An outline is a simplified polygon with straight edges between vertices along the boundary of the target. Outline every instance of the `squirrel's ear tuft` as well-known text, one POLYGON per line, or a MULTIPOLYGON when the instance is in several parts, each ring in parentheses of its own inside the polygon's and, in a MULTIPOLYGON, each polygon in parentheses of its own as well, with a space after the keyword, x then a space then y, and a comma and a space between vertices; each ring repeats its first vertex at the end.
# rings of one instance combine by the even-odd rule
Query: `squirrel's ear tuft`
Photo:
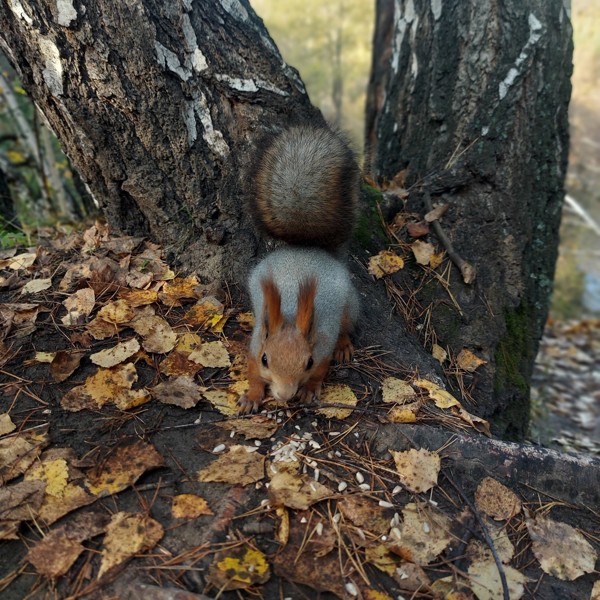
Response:
POLYGON ((311 336, 314 322, 314 302, 317 284, 315 278, 310 278, 303 281, 299 286, 298 299, 298 307, 296 319, 296 326, 303 335, 307 339, 311 336))
POLYGON ((283 323, 283 316, 281 310, 281 297, 279 291, 272 278, 266 278, 261 281, 261 285, 264 299, 264 310, 263 312, 265 321, 264 325, 265 331, 265 336, 279 329, 283 323))

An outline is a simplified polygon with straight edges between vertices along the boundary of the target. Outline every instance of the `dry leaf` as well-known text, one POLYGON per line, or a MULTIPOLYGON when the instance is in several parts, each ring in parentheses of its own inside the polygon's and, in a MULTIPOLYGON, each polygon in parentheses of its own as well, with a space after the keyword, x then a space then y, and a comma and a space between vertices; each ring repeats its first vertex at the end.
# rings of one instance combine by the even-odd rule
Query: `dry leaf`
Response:
POLYGON ((257 447, 253 446, 234 445, 230 447, 227 453, 222 455, 206 467, 198 472, 197 476, 199 481, 204 482, 221 482, 245 486, 263 479, 265 475, 264 470, 265 457, 257 452, 257 447))
POLYGON ((400 270, 404 267, 404 260, 391 251, 385 250, 374 256, 369 259, 369 263, 368 272, 372 275, 379 279, 386 275, 392 274, 400 270))
POLYGON ((284 472, 279 472, 273 476, 270 483, 269 490, 269 498, 273 506, 284 506, 298 510, 305 510, 312 505, 324 499, 333 495, 332 491, 308 475, 300 475, 284 472))
POLYGON ((132 328, 143 338, 142 346, 148 352, 165 354, 169 352, 174 348, 177 341, 177 335, 166 320, 161 317, 154 315, 137 318, 131 323, 132 328))
POLYGON ((11 435, 0 439, 0 485, 24 473, 34 461, 38 458, 42 451, 49 444, 47 429, 37 429, 23 432, 16 435, 11 435))
POLYGON ((196 289, 199 284, 198 276, 192 275, 185 278, 175 278, 163 286, 159 295, 161 302, 167 306, 181 306, 182 304, 181 300, 186 299, 198 299, 198 293, 196 289))
POLYGON ((119 492, 136 482, 143 473, 149 470, 164 466, 164 460, 153 445, 141 442, 137 442, 128 446, 119 447, 110 455, 108 459, 92 469, 87 475, 86 486, 92 494, 102 497, 119 492))
POLYGON ((0 436, 5 435, 14 431, 16 427, 8 413, 2 413, 0 416, 0 436))
POLYGON ((403 520, 399 527, 400 534, 399 539, 395 539, 393 535, 390 536, 393 551, 405 559, 422 566, 426 565, 437 558, 454 538, 450 533, 451 521, 439 511, 427 504, 408 503, 402 512, 403 520))
POLYGON ((180 376, 161 383, 150 390, 151 395, 162 403, 175 405, 185 409, 193 408, 202 398, 202 388, 195 383, 192 377, 188 376, 180 376))
POLYGON ((43 501, 46 484, 41 481, 22 481, 15 484, 0 487, 0 524, 7 522, 14 522, 18 526, 21 521, 34 519, 38 513, 43 501))
POLYGON ((204 343, 196 350, 194 350, 189 354, 188 359, 205 367, 219 368, 231 366, 231 362, 227 351, 222 341, 215 341, 204 343))
POLYGON ((431 259, 435 252, 434 246, 427 242, 421 240, 417 240, 411 244, 411 248, 415 257, 417 263, 421 265, 429 265, 431 259))
POLYGON ((207 401, 217 410, 222 414, 226 416, 234 416, 238 415, 239 411, 237 403, 239 395, 224 389, 213 389, 211 390, 203 390, 202 394, 207 401))
POLYGON ((51 363, 50 371, 52 378, 57 382, 65 381, 79 366, 82 358, 86 353, 82 351, 74 351, 63 350, 56 352, 51 363))
POLYGON ((38 573, 52 579, 65 575, 80 555, 86 549, 80 542, 93 538, 103 532, 110 518, 102 513, 92 513, 88 512, 79 514, 71 521, 51 531, 31 548, 26 556, 26 560, 33 565, 38 573))
POLYGON ((51 287, 52 283, 51 278, 47 278, 45 279, 35 279, 27 283, 21 290, 21 295, 30 294, 35 294, 45 290, 51 287))
POLYGON ((410 236, 415 238, 419 238, 424 237, 429 234, 430 230, 428 223, 424 221, 413 223, 407 223, 407 231, 410 236))
POLYGON ((444 409, 453 406, 461 406, 460 402, 449 393, 438 385, 428 380, 418 379, 413 382, 415 385, 428 391, 429 395, 434 401, 437 407, 444 409))
POLYGON ((412 423, 417 422, 418 418, 417 416, 421 406, 421 401, 416 401, 411 403, 402 405, 396 405, 391 408, 387 415, 388 421, 392 423, 412 423))
POLYGON ((437 480, 441 465, 441 460, 439 454, 422 449, 416 450, 411 448, 411 450, 400 452, 390 451, 394 459, 397 471, 403 484, 412 491, 418 493, 427 491, 437 484, 437 480))
POLYGON ((224 306, 220 301, 213 297, 208 296, 202 299, 187 312, 184 316, 184 322, 194 326, 208 326, 219 322, 223 316, 224 312, 224 306))
POLYGON ((521 511, 521 502, 514 492, 499 482, 490 477, 486 477, 479 484, 475 494, 476 507, 481 511, 495 519, 502 520, 507 520, 521 511))
POLYGON ((7 267, 12 270, 18 270, 27 269, 33 265, 37 256, 37 253, 23 253, 14 257, 8 261, 7 267))
POLYGON ((404 404, 415 399, 416 395, 414 390, 411 385, 404 381, 393 377, 388 377, 382 381, 382 397, 384 403, 404 404))
POLYGON ((114 403, 122 410, 133 408, 149 401, 150 397, 146 390, 136 390, 130 389, 137 380, 137 373, 134 364, 128 363, 108 369, 99 368, 97 373, 87 378, 84 385, 73 388, 62 398, 61 405, 63 409, 73 412, 85 409, 97 409, 109 403, 114 403))
POLYGON ((135 312, 128 302, 122 299, 120 299, 113 302, 108 303, 99 310, 96 317, 108 323, 115 325, 124 325, 129 323, 135 316, 135 312))
MULTIPOLYGON (((417 564, 409 562, 403 562, 396 570, 394 574, 394 578, 401 588, 401 589, 416 592, 422 592, 428 590, 431 582, 425 571, 417 564)), ((446 597, 446 600, 453 600, 450 598, 446 597)))
POLYGON ((433 344, 432 349, 432 355, 440 364, 440 365, 444 363, 446 361, 447 357, 448 356, 446 351, 440 346, 436 344, 433 344))
POLYGON ((158 292, 154 290, 132 290, 128 289, 120 292, 120 298, 126 301, 133 308, 150 305, 158 301, 158 292))
MULTIPOLYGON (((468 571, 469 578, 471 582, 471 588, 479 600, 503 600, 503 590, 498 568, 494 561, 491 561, 474 563, 469 566, 468 571)), ((524 591, 524 585, 527 579, 522 573, 511 567, 506 565, 503 567, 509 590, 509 596, 511 600, 519 600, 523 595, 524 591)))
POLYGON ((269 565, 265 555, 257 549, 247 545, 243 545, 225 550, 216 554, 214 561, 210 567, 208 578, 209 582, 219 589, 225 591, 249 588, 267 582, 270 576, 269 565))
POLYGON ((348 409, 336 407, 325 407, 316 409, 316 413, 324 416, 329 419, 336 418, 341 420, 345 419, 351 415, 358 401, 354 393, 350 387, 344 384, 337 384, 324 387, 320 400, 321 404, 341 404, 349 407, 348 409))
POLYGON ((426 214, 424 218, 426 222, 430 223, 441 218, 449 208, 449 204, 438 204, 433 206, 435 207, 426 214))
POLYGON ((118 512, 113 515, 107 527, 103 545, 102 558, 98 574, 98 580, 121 567, 134 556, 151 549, 162 539, 164 532, 162 525, 150 517, 140 513, 134 513, 118 512))
POLYGON ((598 557, 596 551, 580 532, 569 525, 538 516, 534 519, 527 518, 526 523, 528 531, 532 541, 532 550, 538 560, 543 571, 562 580, 573 580, 586 573, 594 572, 595 563, 598 557))
POLYGON ((390 520, 383 508, 379 506, 377 502, 369 498, 356 495, 349 495, 337 502, 338 509, 344 516, 347 519, 362 530, 372 533, 376 537, 380 537, 388 533, 390 520))
POLYGON ((280 426, 276 421, 263 415, 254 415, 248 418, 235 418, 220 422, 214 423, 219 427, 226 430, 235 432, 244 435, 245 439, 266 439, 272 437, 280 426))
POLYGON ((458 367, 468 372, 473 372, 480 366, 488 362, 482 359, 481 359, 469 350, 465 348, 461 350, 456 359, 458 367))
POLYGON ((377 567, 377 568, 391 576, 395 573, 400 562, 399 558, 395 555, 383 544, 377 544, 379 545, 369 546, 365 549, 365 560, 377 567))
POLYGON ((106 368, 113 367, 125 361, 139 351, 140 347, 139 343, 135 337, 119 343, 115 346, 90 355, 91 362, 99 366, 106 368))
POLYGON ((192 494, 181 494, 173 497, 172 507, 171 511, 174 518, 185 519, 194 519, 202 516, 213 515, 213 513, 205 499, 199 496, 192 494))

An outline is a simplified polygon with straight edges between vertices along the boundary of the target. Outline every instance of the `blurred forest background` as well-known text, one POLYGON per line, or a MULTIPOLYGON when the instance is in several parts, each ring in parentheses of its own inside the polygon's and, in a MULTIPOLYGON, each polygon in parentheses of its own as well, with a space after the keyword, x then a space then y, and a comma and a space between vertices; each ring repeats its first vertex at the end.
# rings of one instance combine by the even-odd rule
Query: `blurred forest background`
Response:
MULTIPOLYGON (((571 153, 562 231, 562 239, 551 316, 560 320, 600 315, 600 157, 600 3, 596 0, 573 0, 572 8, 575 42, 573 93, 571 104, 571 153)), ((374 0, 288 0, 283 11, 278 0, 251 0, 253 7, 263 19, 287 62, 299 69, 313 103, 319 106, 328 120, 338 125, 349 134, 355 148, 360 152, 363 145, 365 91, 369 76, 374 15, 374 0)), ((0 248, 35 244, 35 236, 48 226, 68 227, 95 216, 94 206, 83 184, 62 153, 56 140, 44 125, 43 118, 34 108, 5 57, 0 56, 0 227, 0 248), (6 200, 8 193, 12 199, 14 214, 6 200)))

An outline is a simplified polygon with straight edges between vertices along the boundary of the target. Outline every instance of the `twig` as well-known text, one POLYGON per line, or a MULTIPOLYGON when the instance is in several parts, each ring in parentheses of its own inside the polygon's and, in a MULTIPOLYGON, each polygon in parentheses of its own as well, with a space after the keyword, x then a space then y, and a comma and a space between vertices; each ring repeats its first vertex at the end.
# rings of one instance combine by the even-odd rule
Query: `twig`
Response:
MULTIPOLYGON (((454 249, 449 239, 446 235, 437 219, 431 222, 437 236, 446 250, 450 258, 460 271, 466 284, 471 284, 474 280, 476 276, 476 271, 475 267, 463 259, 454 249)), ((424 191, 424 201, 428 212, 432 212, 433 208, 431 198, 429 191, 424 191)))
POLYGON ((493 541, 485 524, 478 511, 471 501, 455 482, 445 472, 445 476, 447 480, 461 497, 476 519, 481 529, 486 542, 489 547, 497 567, 502 585, 503 593, 503 600, 510 600, 509 590, 505 571, 501 560, 497 552, 493 541))

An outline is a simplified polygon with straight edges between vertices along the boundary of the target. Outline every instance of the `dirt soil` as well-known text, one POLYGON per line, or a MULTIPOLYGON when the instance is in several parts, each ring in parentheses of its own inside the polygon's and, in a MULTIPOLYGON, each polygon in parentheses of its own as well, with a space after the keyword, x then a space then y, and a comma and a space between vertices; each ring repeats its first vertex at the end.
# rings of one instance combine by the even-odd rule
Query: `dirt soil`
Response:
MULTIPOLYGON (((235 419, 235 402, 244 387, 243 349, 249 332, 249 317, 232 304, 226 291, 215 291, 189 279, 174 279, 156 247, 131 238, 112 239, 99 227, 82 235, 51 237, 44 248, 0 257, 0 496, 0 596, 3 600, 60 598, 190 600, 194 598, 503 598, 501 576, 505 576, 512 598, 587 599, 598 587, 598 553, 600 549, 599 489, 582 490, 570 498, 564 480, 551 489, 536 488, 536 466, 523 451, 519 469, 507 469, 505 451, 521 452, 520 445, 497 445, 494 460, 485 457, 488 441, 457 406, 443 408, 397 364, 387 362, 383 350, 359 346, 353 363, 332 367, 326 383, 340 395, 323 399, 335 413, 324 414, 312 406, 268 407, 266 414, 235 419), (412 383, 408 397, 384 405, 381 385, 392 376, 412 383), (84 295, 76 292, 91 289, 94 295, 88 313, 84 295), (23 285, 50 278, 46 289, 23 285), (560 523, 558 541, 546 533, 560 523), (141 290, 157 293, 142 300, 141 290), (494 509, 486 499, 499 499, 494 509)), ((544 357, 562 355, 565 329, 553 329, 536 372, 537 395, 556 389, 547 407, 559 442, 565 426, 597 435, 599 325, 589 323, 571 337, 566 358, 543 380, 544 357), (574 364, 588 370, 569 375, 574 364)), ((568 463, 573 471, 599 478, 598 445, 579 446, 589 453, 568 463)), ((563 461, 561 453, 542 451, 545 466, 563 461)))

